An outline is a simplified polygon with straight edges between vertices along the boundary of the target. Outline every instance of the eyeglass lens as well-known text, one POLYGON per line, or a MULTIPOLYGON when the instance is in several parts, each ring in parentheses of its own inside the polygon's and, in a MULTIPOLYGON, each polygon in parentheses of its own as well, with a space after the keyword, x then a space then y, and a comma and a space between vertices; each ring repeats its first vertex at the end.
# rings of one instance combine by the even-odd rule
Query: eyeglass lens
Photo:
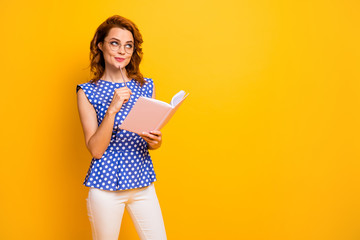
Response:
MULTIPOLYGON (((120 43, 116 41, 110 41, 109 43, 110 49, 114 51, 118 51, 121 46, 122 46, 121 43, 120 43)), ((124 45, 124 49, 126 53, 132 53, 134 48, 134 47, 132 43, 127 43, 124 45)))

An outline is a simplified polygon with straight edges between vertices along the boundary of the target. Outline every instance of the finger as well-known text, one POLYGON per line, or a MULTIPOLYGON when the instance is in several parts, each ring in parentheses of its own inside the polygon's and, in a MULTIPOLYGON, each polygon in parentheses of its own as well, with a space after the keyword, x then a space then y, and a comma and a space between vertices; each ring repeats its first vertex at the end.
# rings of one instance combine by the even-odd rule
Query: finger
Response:
POLYGON ((151 139, 145 136, 142 137, 147 143, 152 144, 158 144, 158 141, 154 140, 151 139))
POLYGON ((132 94, 131 91, 122 91, 118 92, 118 94, 125 95, 129 95, 130 96, 132 94))
POLYGON ((161 140, 161 138, 154 135, 153 135, 146 133, 147 134, 143 134, 140 136, 145 137, 150 140, 153 141, 155 141, 160 142, 161 140))
POLYGON ((149 137, 149 138, 154 139, 158 141, 161 139, 161 135, 158 135, 150 133, 152 131, 148 132, 144 132, 143 134, 144 134, 149 137))
POLYGON ((148 139, 146 140, 145 140, 148 144, 157 145, 158 143, 158 141, 152 141, 148 139))
POLYGON ((161 136, 163 134, 159 131, 157 130, 154 130, 150 131, 150 133, 157 136, 161 136))
POLYGON ((131 91, 128 87, 124 87, 120 89, 123 90, 125 92, 131 92, 131 91))
POLYGON ((123 87, 115 89, 116 92, 125 92, 123 93, 127 92, 132 93, 131 89, 127 87, 123 87))
POLYGON ((130 94, 123 94, 119 96, 125 100, 131 99, 129 98, 131 97, 130 94))
POLYGON ((127 90, 125 91, 130 93, 128 94, 132 94, 131 88, 130 90, 128 87, 124 87, 124 90, 127 90))
POLYGON ((154 138, 153 135, 149 134, 151 133, 145 132, 141 132, 143 133, 139 135, 146 137, 150 139, 153 139, 154 138))

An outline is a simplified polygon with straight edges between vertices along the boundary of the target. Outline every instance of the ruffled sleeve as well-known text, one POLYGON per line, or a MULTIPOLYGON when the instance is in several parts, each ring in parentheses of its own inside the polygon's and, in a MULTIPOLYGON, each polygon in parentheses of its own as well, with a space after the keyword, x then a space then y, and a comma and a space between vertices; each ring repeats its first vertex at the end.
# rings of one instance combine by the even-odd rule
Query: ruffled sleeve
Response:
POLYGON ((88 83, 84 83, 82 84, 78 84, 76 87, 76 93, 78 92, 80 88, 83 90, 86 96, 91 104, 94 105, 94 86, 93 88, 92 84, 88 83))
POLYGON ((142 91, 142 96, 143 96, 147 97, 152 98, 154 85, 153 79, 149 78, 145 78, 146 82, 143 86, 142 91))

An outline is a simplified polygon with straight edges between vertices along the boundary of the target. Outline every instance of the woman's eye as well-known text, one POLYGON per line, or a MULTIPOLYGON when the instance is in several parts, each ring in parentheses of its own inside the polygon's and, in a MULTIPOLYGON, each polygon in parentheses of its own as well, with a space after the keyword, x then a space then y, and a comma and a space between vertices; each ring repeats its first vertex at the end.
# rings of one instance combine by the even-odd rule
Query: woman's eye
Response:
POLYGON ((114 41, 110 42, 111 45, 117 46, 118 44, 118 42, 114 41))
POLYGON ((134 47, 130 44, 126 44, 126 48, 131 49, 134 47))

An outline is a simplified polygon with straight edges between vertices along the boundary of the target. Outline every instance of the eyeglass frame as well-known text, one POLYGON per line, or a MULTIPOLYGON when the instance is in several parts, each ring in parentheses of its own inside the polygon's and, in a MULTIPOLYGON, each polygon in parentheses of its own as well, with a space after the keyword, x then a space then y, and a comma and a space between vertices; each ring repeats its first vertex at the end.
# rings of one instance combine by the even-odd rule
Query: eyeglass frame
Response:
MULTIPOLYGON (((104 39, 103 41, 106 42, 108 42, 109 46, 112 51, 117 51, 122 47, 120 46, 125 46, 127 44, 122 45, 121 42, 116 41, 114 42, 118 42, 119 45, 117 50, 113 50, 112 48, 113 46, 109 43, 113 41, 114 40, 108 41, 104 39)), ((134 44, 132 52, 130 53, 127 52, 125 47, 124 47, 124 51, 129 54, 132 54, 136 49, 136 48, 135 44, 134 44)))

